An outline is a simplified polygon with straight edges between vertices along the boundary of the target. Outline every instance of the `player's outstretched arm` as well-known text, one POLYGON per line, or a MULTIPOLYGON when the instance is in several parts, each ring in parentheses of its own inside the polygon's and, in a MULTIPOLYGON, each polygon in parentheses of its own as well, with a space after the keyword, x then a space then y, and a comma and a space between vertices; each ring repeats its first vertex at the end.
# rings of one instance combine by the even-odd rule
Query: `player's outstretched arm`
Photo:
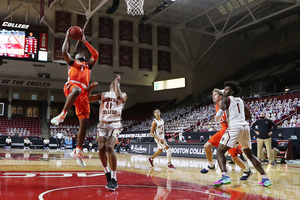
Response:
POLYGON ((70 35, 69 30, 72 28, 69 28, 66 33, 65 39, 62 47, 62 54, 64 58, 64 59, 69 66, 73 65, 74 61, 73 59, 68 52, 69 46, 69 39, 70 35))
POLYGON ((89 61, 89 68, 92 69, 96 63, 96 62, 98 59, 99 54, 97 50, 90 44, 89 43, 85 38, 85 37, 84 33, 80 40, 82 42, 83 42, 88 49, 89 51, 92 55, 89 61))
POLYGON ((94 81, 95 82, 92 82, 89 86, 87 90, 89 99, 89 102, 95 102, 101 99, 101 93, 96 94, 92 95, 91 96, 92 89, 98 86, 98 82, 94 81))
POLYGON ((127 97, 127 96, 126 94, 121 92, 120 85, 121 78, 120 75, 117 75, 114 81, 115 85, 115 94, 117 99, 122 101, 126 101, 127 97))
POLYGON ((224 111, 228 109, 230 99, 229 101, 229 97, 223 97, 221 100, 221 102, 219 106, 219 108, 220 108, 215 117, 215 121, 218 121, 222 118, 224 111))
POLYGON ((249 110, 246 106, 245 102, 243 100, 244 106, 245 116, 246 120, 251 120, 252 118, 251 114, 249 110))

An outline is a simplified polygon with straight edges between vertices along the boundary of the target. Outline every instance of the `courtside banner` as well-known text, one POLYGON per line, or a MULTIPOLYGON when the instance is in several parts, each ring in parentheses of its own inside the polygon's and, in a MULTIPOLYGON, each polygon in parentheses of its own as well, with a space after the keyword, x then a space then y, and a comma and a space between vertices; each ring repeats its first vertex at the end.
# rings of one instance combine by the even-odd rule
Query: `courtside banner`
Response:
POLYGON ((147 143, 148 144, 140 143, 133 143, 131 144, 130 145, 129 151, 130 153, 145 154, 152 154, 152 146, 154 145, 147 143))
MULTIPOLYGON (((172 156, 181 157, 201 158, 206 158, 204 146, 204 144, 187 144, 189 143, 181 144, 176 144, 168 143, 171 148, 172 156)), ((155 154, 153 153, 157 151, 157 144, 155 143, 131 143, 130 146, 130 153, 147 154, 155 154)), ((213 154, 213 158, 217 159, 216 158, 217 150, 215 147, 212 150, 213 154)), ((167 154, 166 153, 165 148, 161 154, 163 156, 167 154)))
POLYGON ((147 132, 141 131, 138 131, 134 132, 126 132, 122 133, 117 137, 120 138, 148 138, 152 137, 150 133, 150 131, 145 131, 147 132))

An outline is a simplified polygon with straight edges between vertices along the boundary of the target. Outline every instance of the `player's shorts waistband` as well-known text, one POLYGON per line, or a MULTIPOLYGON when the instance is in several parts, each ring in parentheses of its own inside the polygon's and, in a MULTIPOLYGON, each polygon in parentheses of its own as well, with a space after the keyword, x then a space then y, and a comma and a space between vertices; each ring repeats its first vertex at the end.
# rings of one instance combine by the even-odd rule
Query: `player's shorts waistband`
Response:
POLYGON ((88 87, 83 83, 78 81, 72 80, 67 81, 69 82, 79 84, 85 89, 87 90, 88 87))
POLYGON ((107 122, 101 121, 100 123, 110 124, 115 123, 120 123, 120 121, 113 121, 107 122))

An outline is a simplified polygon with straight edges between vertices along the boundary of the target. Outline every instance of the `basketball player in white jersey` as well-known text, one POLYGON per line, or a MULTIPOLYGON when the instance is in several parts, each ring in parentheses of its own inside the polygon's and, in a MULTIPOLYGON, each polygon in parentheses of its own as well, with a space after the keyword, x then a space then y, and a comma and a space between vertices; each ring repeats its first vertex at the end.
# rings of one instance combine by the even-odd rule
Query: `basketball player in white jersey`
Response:
POLYGON ((98 133, 99 157, 102 163, 106 177, 108 183, 106 187, 110 190, 115 190, 118 186, 116 173, 117 165, 117 158, 114 149, 117 139, 122 128, 121 119, 122 110, 126 101, 127 97, 126 93, 122 93, 120 87, 120 82, 121 78, 118 74, 116 78, 110 85, 110 91, 108 92, 99 93, 94 95, 90 95, 89 101, 93 102, 101 100, 101 103, 99 111, 99 123, 97 127, 98 133), (108 167, 108 163, 108 159, 110 168, 108 167))
POLYGON ((168 164, 168 168, 171 169, 175 169, 171 162, 171 149, 167 143, 165 139, 164 124, 163 118, 162 120, 160 117, 160 111, 159 109, 155 109, 154 112, 154 119, 151 125, 151 128, 150 133, 152 137, 154 137, 155 142, 157 143, 158 149, 154 154, 153 156, 148 159, 151 166, 154 167, 153 163, 153 159, 162 153, 163 149, 165 149, 167 153, 168 164))
POLYGON ((220 109, 216 115, 216 121, 220 120, 225 110, 229 120, 228 122, 229 126, 227 130, 222 137, 220 143, 218 147, 217 156, 218 163, 222 172, 222 178, 218 181, 214 182, 213 186, 220 186, 224 184, 230 184, 231 180, 227 173, 225 153, 236 144, 237 140, 241 144, 243 151, 256 169, 258 170, 262 177, 262 181, 257 185, 266 187, 272 185, 270 181, 266 175, 264 170, 261 164, 252 151, 251 146, 251 141, 249 124, 246 120, 251 120, 251 113, 245 105, 244 101, 238 96, 241 90, 237 82, 232 81, 228 81, 224 83, 224 96, 221 102, 220 109))

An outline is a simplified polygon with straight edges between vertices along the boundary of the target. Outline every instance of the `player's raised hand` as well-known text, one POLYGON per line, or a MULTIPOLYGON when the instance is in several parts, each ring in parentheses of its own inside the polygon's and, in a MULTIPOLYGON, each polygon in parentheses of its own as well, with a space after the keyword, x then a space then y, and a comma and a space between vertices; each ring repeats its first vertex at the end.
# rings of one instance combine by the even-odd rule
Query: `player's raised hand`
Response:
POLYGON ((121 80, 121 79, 120 75, 117 75, 115 79, 115 82, 120 82, 121 80))
POLYGON ((86 42, 85 35, 84 33, 83 33, 81 38, 78 40, 84 43, 86 42))
POLYGON ((71 27, 66 31, 66 35, 69 39, 71 37, 70 34, 70 29, 73 27, 71 27))
POLYGON ((89 87, 93 88, 98 86, 99 85, 97 81, 95 81, 91 83, 89 87))

